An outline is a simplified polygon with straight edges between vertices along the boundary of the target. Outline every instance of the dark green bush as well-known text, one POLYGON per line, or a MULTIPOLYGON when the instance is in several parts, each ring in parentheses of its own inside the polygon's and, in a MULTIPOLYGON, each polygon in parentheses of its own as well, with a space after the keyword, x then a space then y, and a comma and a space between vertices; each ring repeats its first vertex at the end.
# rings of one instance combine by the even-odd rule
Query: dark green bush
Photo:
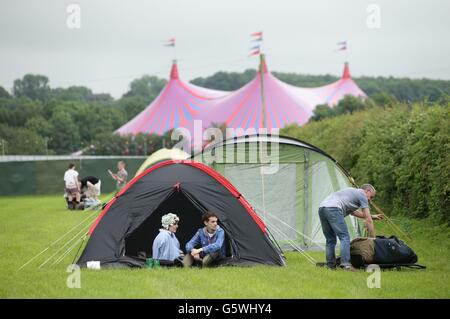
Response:
POLYGON ((378 190, 376 202, 389 214, 400 214, 418 218, 431 217, 441 222, 450 223, 450 214, 446 211, 450 204, 450 103, 440 105, 432 105, 418 104, 411 106, 400 104, 385 109, 378 107, 348 115, 343 115, 317 122, 310 123, 302 127, 293 125, 282 130, 282 134, 293 136, 307 141, 323 149, 335 158, 348 170, 358 183, 372 183, 378 190))

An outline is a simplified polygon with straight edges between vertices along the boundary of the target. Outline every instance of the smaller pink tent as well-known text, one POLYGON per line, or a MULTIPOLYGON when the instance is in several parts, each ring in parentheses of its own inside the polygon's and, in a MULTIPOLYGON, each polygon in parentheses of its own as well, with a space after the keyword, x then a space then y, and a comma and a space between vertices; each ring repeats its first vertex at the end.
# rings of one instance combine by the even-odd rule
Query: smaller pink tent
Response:
POLYGON ((170 78, 166 85, 155 100, 134 118, 115 131, 121 135, 130 134, 146 133, 149 134, 153 133, 161 135, 173 128, 186 126, 191 121, 198 118, 200 114, 206 111, 208 103, 212 100, 229 94, 229 92, 208 89, 196 86, 192 84, 184 82, 180 80, 176 61, 173 61, 170 78))
POLYGON ((314 107, 320 104, 327 104, 331 107, 336 105, 343 98, 347 95, 351 95, 356 97, 367 98, 367 96, 357 85, 353 80, 350 74, 349 66, 348 62, 345 62, 342 78, 335 82, 328 85, 323 86, 314 88, 303 88, 297 87, 296 91, 301 95, 314 107))

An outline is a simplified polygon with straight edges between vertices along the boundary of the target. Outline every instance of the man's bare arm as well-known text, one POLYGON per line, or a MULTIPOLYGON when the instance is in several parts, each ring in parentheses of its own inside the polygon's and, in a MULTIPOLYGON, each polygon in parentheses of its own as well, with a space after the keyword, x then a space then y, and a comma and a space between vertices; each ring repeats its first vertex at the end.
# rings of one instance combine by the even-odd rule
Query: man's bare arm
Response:
POLYGON ((365 219, 367 227, 368 233, 368 237, 375 238, 375 231, 373 222, 372 217, 370 213, 370 209, 368 208, 364 208, 361 212, 365 215, 365 219))
MULTIPOLYGON (((358 210, 355 211, 351 213, 351 214, 356 217, 365 219, 366 217, 366 216, 362 211, 358 210)), ((383 220, 384 218, 382 214, 379 214, 375 215, 371 215, 372 220, 383 220)))
POLYGON ((355 210, 357 211, 353 211, 351 214, 356 217, 361 218, 365 218, 365 214, 361 211, 359 210, 355 210))
POLYGON ((363 211, 357 210, 351 213, 353 215, 356 217, 360 218, 365 219, 366 224, 368 232, 368 237, 374 238, 375 236, 375 232, 373 220, 380 220, 383 218, 379 215, 373 215, 373 217, 370 213, 370 209, 369 208, 365 208, 361 210, 363 211))

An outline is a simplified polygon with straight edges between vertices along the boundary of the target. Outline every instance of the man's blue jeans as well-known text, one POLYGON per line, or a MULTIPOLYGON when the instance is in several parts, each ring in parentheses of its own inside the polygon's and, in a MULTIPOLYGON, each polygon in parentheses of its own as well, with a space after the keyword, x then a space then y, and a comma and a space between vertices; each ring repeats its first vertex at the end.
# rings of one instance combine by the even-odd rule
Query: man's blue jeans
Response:
POLYGON ((336 263, 335 248, 337 242, 336 237, 338 237, 340 241, 341 259, 341 266, 350 266, 350 237, 347 226, 345 222, 343 213, 341 209, 336 207, 321 207, 319 210, 319 215, 323 233, 326 239, 326 256, 327 266, 334 267, 336 263))

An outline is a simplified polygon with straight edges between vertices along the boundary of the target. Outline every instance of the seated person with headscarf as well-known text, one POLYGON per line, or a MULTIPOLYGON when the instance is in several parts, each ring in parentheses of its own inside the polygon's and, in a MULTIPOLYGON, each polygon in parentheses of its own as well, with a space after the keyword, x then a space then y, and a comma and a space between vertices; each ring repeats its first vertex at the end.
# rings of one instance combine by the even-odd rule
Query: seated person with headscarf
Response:
POLYGON ((161 222, 163 228, 159 230, 159 233, 156 237, 153 243, 152 252, 152 256, 153 260, 158 260, 161 266, 182 266, 182 259, 184 256, 183 252, 180 249, 180 245, 178 240, 175 234, 178 228, 179 218, 177 215, 170 213, 162 216, 161 222))

